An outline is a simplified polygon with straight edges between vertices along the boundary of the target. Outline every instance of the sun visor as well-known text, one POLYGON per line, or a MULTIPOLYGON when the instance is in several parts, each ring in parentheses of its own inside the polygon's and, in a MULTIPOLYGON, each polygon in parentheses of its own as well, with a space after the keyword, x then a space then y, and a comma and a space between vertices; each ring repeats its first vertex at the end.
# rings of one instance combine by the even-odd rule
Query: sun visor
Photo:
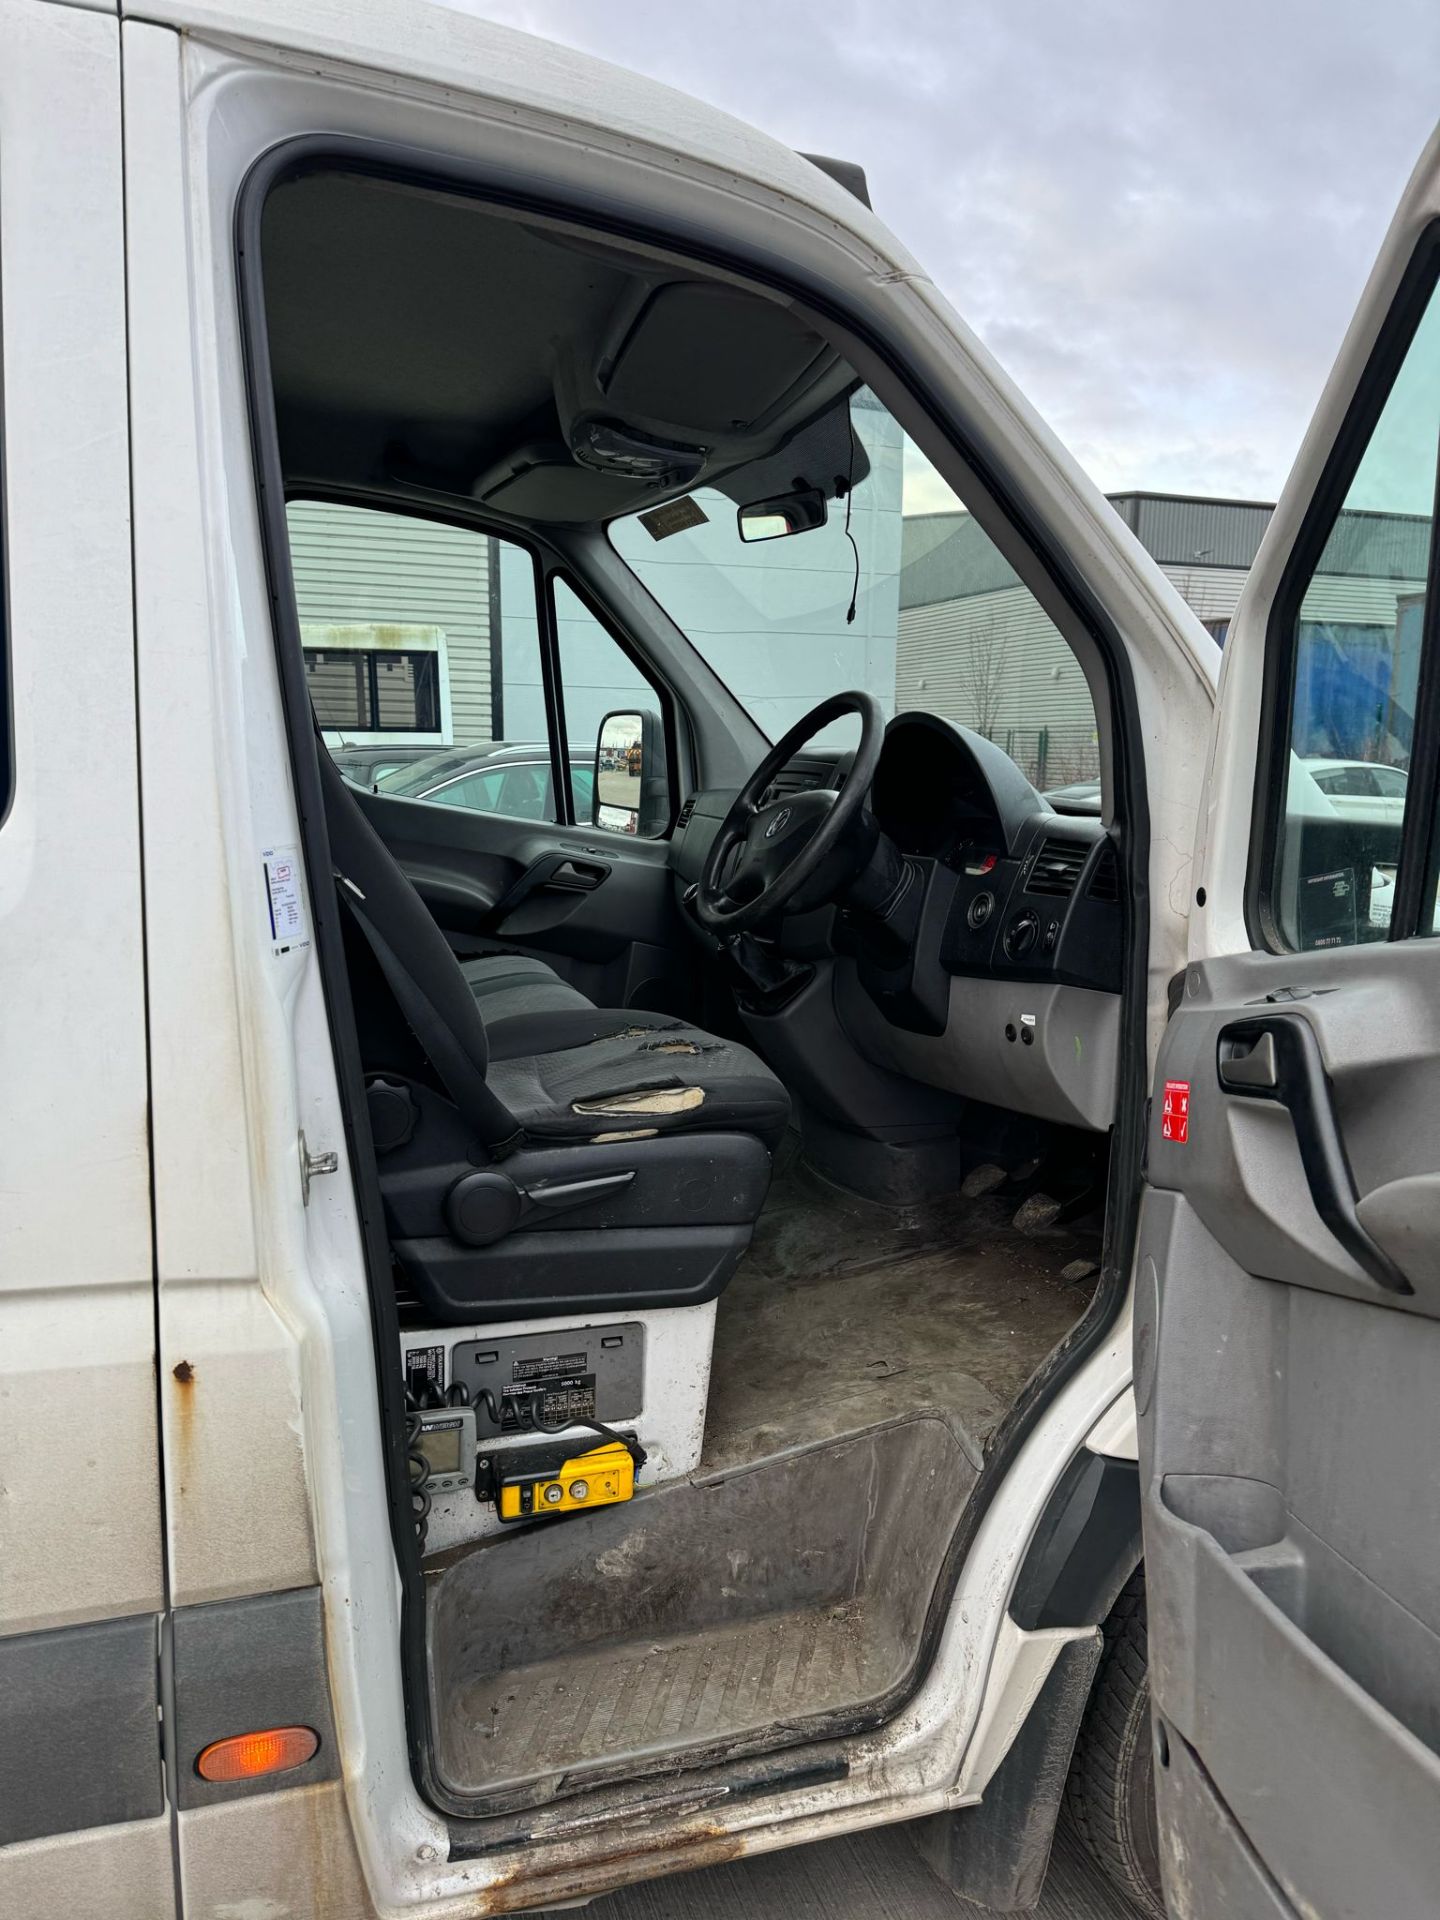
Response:
POLYGON ((850 402, 848 395, 798 432, 778 451, 717 477, 712 483, 739 505, 806 488, 816 488, 831 500, 849 484, 859 485, 869 475, 870 465, 862 440, 851 428, 850 402))
POLYGON ((558 523, 590 523, 624 512, 654 496, 624 478, 599 472, 577 464, 563 445, 546 441, 523 446, 483 473, 472 486, 473 497, 490 507, 518 519, 558 523))
POLYGON ((711 440, 758 431, 797 388, 810 385, 834 352, 790 309, 720 284, 678 281, 655 289, 633 322, 600 383, 609 406, 625 417, 665 421, 711 440))

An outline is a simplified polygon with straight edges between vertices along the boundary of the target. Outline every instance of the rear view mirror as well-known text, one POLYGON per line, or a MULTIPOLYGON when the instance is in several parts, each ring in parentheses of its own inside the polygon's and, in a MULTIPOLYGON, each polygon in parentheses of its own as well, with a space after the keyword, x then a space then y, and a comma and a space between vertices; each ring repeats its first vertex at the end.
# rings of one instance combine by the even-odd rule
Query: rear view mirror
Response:
POLYGON ((741 540, 747 543, 760 542, 818 529, 826 524, 827 506, 825 494, 819 488, 808 488, 743 505, 738 509, 738 527, 741 540))

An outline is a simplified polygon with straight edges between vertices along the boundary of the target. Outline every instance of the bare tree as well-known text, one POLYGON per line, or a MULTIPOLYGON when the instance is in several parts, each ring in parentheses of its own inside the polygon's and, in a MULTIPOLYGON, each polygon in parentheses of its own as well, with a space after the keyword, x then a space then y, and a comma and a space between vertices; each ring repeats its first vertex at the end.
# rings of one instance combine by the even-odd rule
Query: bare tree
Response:
POLYGON ((1006 638, 1003 621, 993 610, 985 614, 971 626, 962 643, 965 649, 961 662, 960 687, 969 709, 968 725, 987 738, 993 737, 1001 715, 1007 660, 1006 638))

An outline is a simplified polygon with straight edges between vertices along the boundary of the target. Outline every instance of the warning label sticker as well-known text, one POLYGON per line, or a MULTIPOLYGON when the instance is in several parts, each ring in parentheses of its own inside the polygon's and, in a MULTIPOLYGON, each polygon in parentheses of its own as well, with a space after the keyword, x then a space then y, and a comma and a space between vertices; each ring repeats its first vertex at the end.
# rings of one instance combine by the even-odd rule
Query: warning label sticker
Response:
POLYGON ((513 1365, 513 1378, 518 1384, 542 1380, 551 1375, 560 1376, 584 1372, 588 1366, 588 1355, 584 1350, 567 1354, 517 1359, 513 1365))
POLYGON ((406 1391, 424 1406, 432 1389, 437 1397, 443 1396, 445 1383, 446 1349, 443 1345, 410 1348, 405 1351, 404 1362, 406 1391))
POLYGON ((658 541, 707 522, 709 518, 693 496, 687 496, 641 514, 638 518, 654 540, 658 541))
POLYGON ((263 855, 272 948, 277 955, 309 944, 309 938, 301 886, 298 850, 292 846, 264 850, 263 855))
POLYGON ((1161 1119, 1161 1138, 1180 1145, 1188 1142, 1190 1119, 1190 1082, 1186 1080, 1167 1080, 1164 1087, 1163 1104, 1161 1119))
POLYGON ((547 1382, 532 1403, 539 1425, 557 1427, 578 1420, 587 1420, 596 1418, 596 1392, 595 1375, 590 1374, 555 1382, 547 1382))

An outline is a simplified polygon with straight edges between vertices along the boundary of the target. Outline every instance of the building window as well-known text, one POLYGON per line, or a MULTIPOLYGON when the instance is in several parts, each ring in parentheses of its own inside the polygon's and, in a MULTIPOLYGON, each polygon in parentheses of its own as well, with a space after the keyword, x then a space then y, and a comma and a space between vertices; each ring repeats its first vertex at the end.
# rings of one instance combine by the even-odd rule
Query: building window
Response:
POLYGON ((322 728, 339 732, 440 733, 439 660, 436 652, 317 648, 304 649, 307 683, 316 717, 322 728))

